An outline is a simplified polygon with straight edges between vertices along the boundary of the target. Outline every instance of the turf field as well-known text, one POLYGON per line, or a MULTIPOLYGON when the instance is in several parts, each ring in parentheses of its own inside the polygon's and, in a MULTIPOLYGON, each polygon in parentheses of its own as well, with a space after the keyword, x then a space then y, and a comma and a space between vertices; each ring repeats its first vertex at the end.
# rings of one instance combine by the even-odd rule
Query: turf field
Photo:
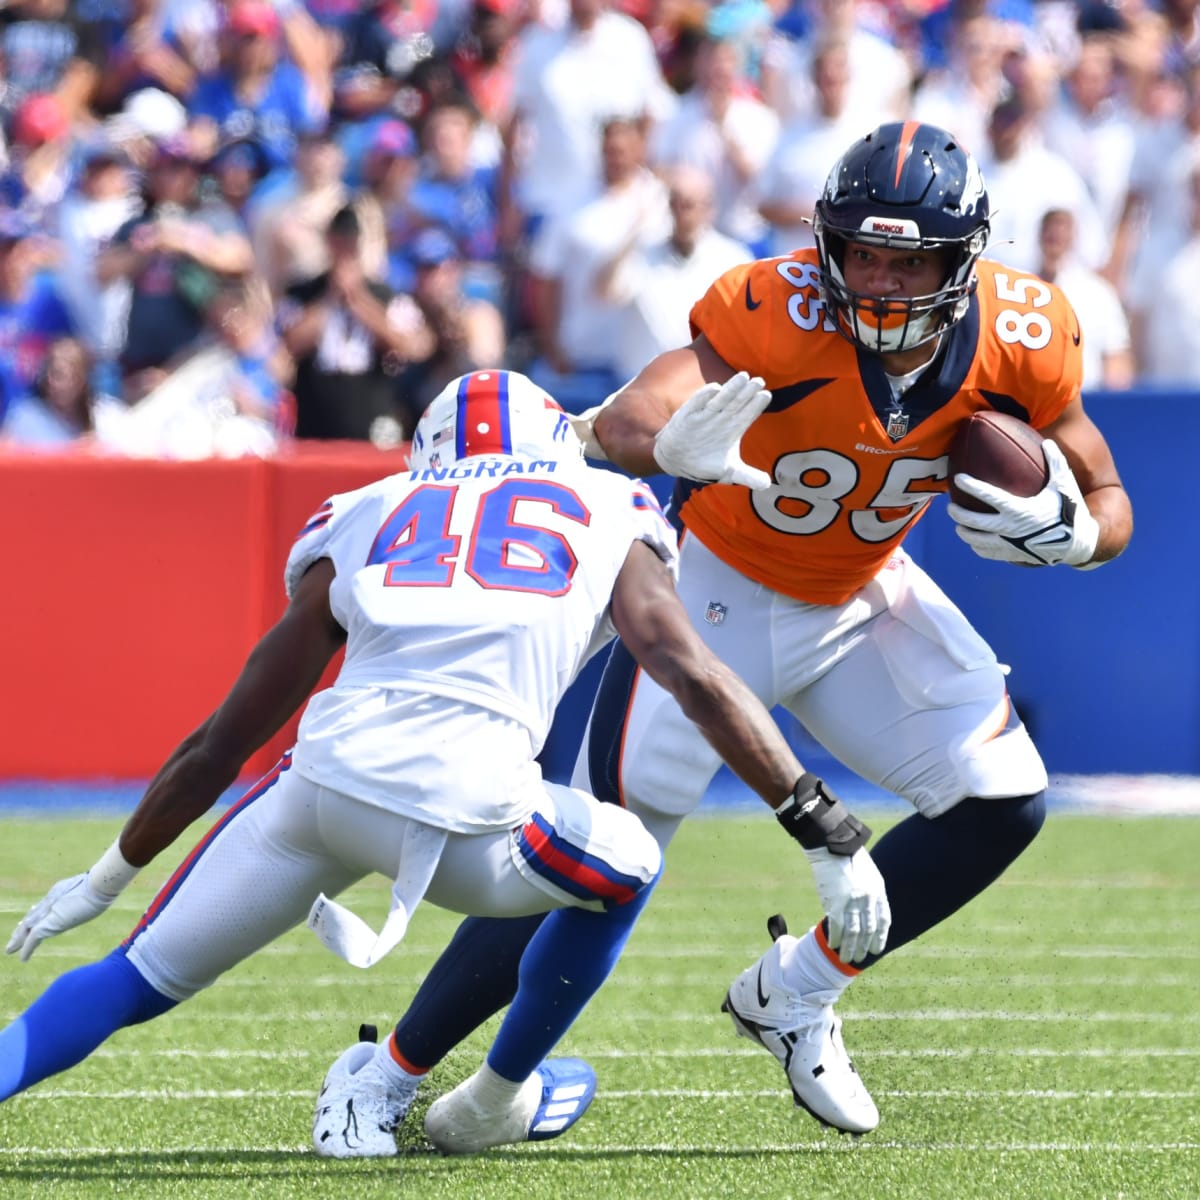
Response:
MULTIPOLYGON (((729 980, 765 946, 765 917, 782 909, 798 932, 815 909, 804 859, 766 816, 699 817, 686 824, 669 852, 667 875, 613 977, 561 1047, 595 1062, 601 1086, 589 1116, 560 1140, 451 1161, 429 1151, 410 1116, 406 1155, 389 1162, 334 1163, 316 1159, 308 1146, 312 1101, 326 1066, 368 1019, 385 1026, 400 1011, 455 922, 427 906, 392 957, 366 974, 337 961, 307 931, 296 931, 193 1001, 151 1025, 121 1032, 91 1060, 0 1107, 0 1197, 305 1197, 507 1198, 564 1200, 720 1197, 861 1200, 1197 1200, 1200 1183, 1200 818, 1107 818, 1055 813, 1039 841, 1003 880, 961 915, 858 980, 842 1001, 847 1043, 884 1116, 879 1130, 857 1141, 825 1131, 793 1107, 780 1069, 764 1051, 736 1038, 718 1007, 729 980)), ((112 818, 0 819, 0 916, 2 936, 50 883, 89 864, 122 822, 112 818)), ((42 946, 29 964, 0 959, 0 1015, 10 1020, 53 976, 106 950, 132 925, 165 872, 149 869, 108 916, 42 946)), ((488 1044, 485 1030, 434 1074, 428 1099, 472 1070, 488 1044)), ((381 881, 355 890, 353 906, 377 924, 386 909, 387 886, 381 881)))

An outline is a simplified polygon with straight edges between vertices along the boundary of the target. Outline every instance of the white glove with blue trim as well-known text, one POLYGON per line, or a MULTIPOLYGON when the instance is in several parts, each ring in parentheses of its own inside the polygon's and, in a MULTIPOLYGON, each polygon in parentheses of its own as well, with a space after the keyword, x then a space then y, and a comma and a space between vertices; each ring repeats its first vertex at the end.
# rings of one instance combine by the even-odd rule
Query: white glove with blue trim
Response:
POLYGON ((739 484, 755 490, 769 488, 773 481, 767 473, 747 465, 740 456, 740 443, 743 435, 771 401, 772 395, 760 377, 751 377, 744 371, 736 374, 724 383, 709 383, 697 390, 671 417, 655 437, 654 459, 666 474, 698 481, 739 484))
POLYGON ((962 472, 953 480, 960 489, 992 507, 995 512, 978 513, 951 502, 947 511, 956 524, 956 534, 983 558, 1032 566, 1066 564, 1079 567, 1089 564, 1099 540, 1099 526, 1089 511, 1078 483, 1060 448, 1050 438, 1041 442, 1049 473, 1047 485, 1033 497, 1019 497, 962 472))

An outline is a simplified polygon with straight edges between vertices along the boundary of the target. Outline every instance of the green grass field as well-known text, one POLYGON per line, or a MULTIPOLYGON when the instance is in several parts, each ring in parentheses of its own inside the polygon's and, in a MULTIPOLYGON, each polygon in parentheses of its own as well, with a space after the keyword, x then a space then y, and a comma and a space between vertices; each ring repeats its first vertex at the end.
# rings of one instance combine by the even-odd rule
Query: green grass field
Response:
MULTIPOLYGON (((862 976, 841 1002, 847 1043, 884 1116, 879 1130, 857 1141, 825 1131, 792 1105, 782 1072, 767 1052, 737 1039, 718 1007, 729 981, 766 946, 765 917, 782 909, 797 933, 814 917, 814 896, 803 857, 764 817, 700 817, 686 824, 668 854, 667 874, 616 971, 560 1048, 594 1061, 600 1089, 587 1118, 560 1140, 455 1160, 430 1152, 411 1116, 401 1159, 341 1164, 316 1159, 309 1144, 312 1102, 327 1065, 366 1020, 391 1024, 457 921, 427 905, 391 958, 365 974, 334 959, 306 930, 295 931, 188 1004, 148 1026, 122 1031, 88 1061, 0 1108, 0 1197, 394 1197, 559 1200, 678 1197, 898 1200, 1197 1200, 1200 1187, 1200 818, 1118 819, 1054 814, 1038 842, 1000 883, 944 926, 862 976)), ((119 826, 119 818, 42 820, 0 819, 0 918, 3 934, 52 881, 88 866, 119 826)), ((149 869, 106 917, 42 946, 29 964, 0 960, 0 1014, 9 1021, 56 975, 109 949, 131 926, 172 863, 149 869)), ((426 1101, 474 1069, 489 1044, 489 1026, 433 1073, 426 1101)), ((355 890, 353 906, 378 924, 387 906, 387 885, 379 881, 355 890)))

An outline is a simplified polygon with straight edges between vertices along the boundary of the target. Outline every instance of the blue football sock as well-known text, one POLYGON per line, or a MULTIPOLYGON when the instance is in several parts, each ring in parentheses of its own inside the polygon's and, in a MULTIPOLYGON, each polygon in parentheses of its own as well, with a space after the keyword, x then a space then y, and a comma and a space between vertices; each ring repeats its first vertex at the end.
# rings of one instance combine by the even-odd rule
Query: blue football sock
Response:
POLYGON ((468 918, 461 923, 452 940, 433 965, 408 1008, 395 1027, 396 1047, 409 1063, 421 1067, 433 1067, 488 1018, 512 1002, 517 989, 519 964, 527 946, 547 914, 516 918, 468 918))
POLYGON ((55 980, 32 1005, 0 1034, 0 1102, 48 1077, 79 1063, 118 1029, 159 1016, 177 1003, 153 989, 118 949, 102 960, 71 971, 55 980))
POLYGON ((654 889, 656 879, 629 902, 601 913, 577 908, 562 908, 549 914, 531 941, 520 962, 518 990, 487 1057, 488 1066, 510 1081, 524 1081, 554 1047, 614 967, 640 914, 654 889))

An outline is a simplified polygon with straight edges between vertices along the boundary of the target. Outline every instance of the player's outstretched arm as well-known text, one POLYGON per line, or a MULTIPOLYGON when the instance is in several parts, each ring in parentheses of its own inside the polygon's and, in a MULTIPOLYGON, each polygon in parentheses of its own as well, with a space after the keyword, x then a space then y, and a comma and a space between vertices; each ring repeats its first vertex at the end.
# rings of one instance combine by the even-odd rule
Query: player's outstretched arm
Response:
POLYGON ((885 884, 865 846, 872 832, 849 813, 819 778, 803 769, 764 705, 736 674, 711 652, 694 630, 676 593, 669 570, 649 547, 639 542, 631 548, 614 590, 611 615, 623 642, 642 668, 672 695, 732 770, 763 798, 788 833, 805 849, 829 923, 829 943, 849 963, 883 950, 891 918, 885 884))
POLYGON ((733 370, 701 335, 689 346, 660 354, 591 416, 587 429, 576 427, 591 457, 605 457, 636 476, 666 473, 703 482, 738 483, 757 488, 769 486, 771 478, 741 461, 740 438, 771 400, 762 380, 733 370))
POLYGON ((24 962, 42 941, 94 918, 107 909, 138 872, 211 806, 236 779, 247 759, 281 728, 310 693, 345 636, 329 610, 328 593, 334 570, 329 560, 320 560, 302 577, 282 618, 260 639, 221 706, 179 744, 156 775, 116 841, 90 870, 59 882, 19 921, 5 949, 8 954, 19 952, 24 962))

